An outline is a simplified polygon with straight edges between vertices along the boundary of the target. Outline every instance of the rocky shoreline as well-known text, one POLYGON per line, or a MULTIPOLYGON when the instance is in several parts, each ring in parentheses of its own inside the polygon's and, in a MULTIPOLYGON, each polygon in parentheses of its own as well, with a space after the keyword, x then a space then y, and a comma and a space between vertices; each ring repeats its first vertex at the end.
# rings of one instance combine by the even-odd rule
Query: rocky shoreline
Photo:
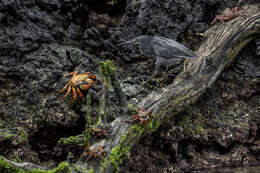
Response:
MULTIPOLYGON (((0 105, 0 155, 15 162, 28 162, 50 168, 56 167, 60 162, 65 161, 71 152, 75 156, 72 162, 76 162, 85 147, 59 145, 58 141, 63 138, 81 134, 84 130, 86 113, 85 104, 81 104, 77 99, 77 105, 70 109, 68 105, 71 98, 61 102, 58 92, 67 82, 62 75, 74 71, 85 72, 90 71, 98 77, 96 83, 89 92, 92 99, 93 115, 97 113, 101 96, 102 80, 99 74, 99 63, 108 59, 115 61, 119 80, 130 104, 134 106, 148 94, 171 83, 176 76, 182 71, 183 62, 172 64, 167 68, 159 81, 153 80, 147 86, 142 82, 146 80, 154 73, 154 59, 141 55, 136 47, 117 48, 117 44, 139 35, 161 35, 178 41, 193 50, 197 49, 206 38, 201 35, 212 26, 210 24, 214 17, 227 7, 234 7, 238 5, 236 0, 216 0, 212 1, 200 0, 173 0, 165 1, 159 0, 147 1, 130 0, 126 1, 102 0, 87 3, 79 0, 1 0, 0 5, 0 105)), ((257 44, 254 40, 244 48, 229 68, 225 70, 215 84, 194 104, 188 109, 160 125, 159 129, 151 135, 144 137, 138 144, 134 146, 130 153, 123 161, 120 172, 186 172, 211 167, 259 163, 260 143, 259 129, 260 123, 259 96, 260 90, 260 58, 257 54, 257 44)), ((112 91, 111 102, 112 108, 116 103, 112 91)), ((113 108, 109 119, 114 120, 113 108)))

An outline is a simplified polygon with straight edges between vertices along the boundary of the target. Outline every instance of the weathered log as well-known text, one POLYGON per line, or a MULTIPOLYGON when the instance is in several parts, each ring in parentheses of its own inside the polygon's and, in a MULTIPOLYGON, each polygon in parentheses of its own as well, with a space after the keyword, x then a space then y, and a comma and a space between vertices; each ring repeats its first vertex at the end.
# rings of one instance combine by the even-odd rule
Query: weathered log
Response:
POLYGON ((143 108, 153 113, 152 119, 147 124, 141 125, 136 125, 124 121, 127 119, 126 112, 127 108, 126 103, 126 99, 120 87, 119 83, 114 76, 110 78, 113 80, 115 90, 122 109, 118 116, 111 124, 113 129, 110 137, 105 139, 101 139, 91 144, 90 148, 94 148, 97 146, 104 145, 107 153, 106 157, 100 160, 95 159, 87 160, 87 152, 83 154, 80 160, 75 165, 70 167, 73 173, 74 166, 77 166, 78 172, 86 172, 86 170, 96 172, 118 172, 122 159, 129 151, 133 145, 137 143, 142 136, 149 134, 157 129, 159 124, 164 120, 175 115, 181 111, 184 110, 197 100, 204 92, 212 86, 226 67, 228 67, 239 53, 241 49, 251 41, 260 37, 260 9, 256 6, 244 6, 245 14, 235 18, 225 24, 217 24, 204 34, 209 36, 197 51, 198 58, 189 60, 187 63, 186 70, 177 76, 171 85, 152 93, 142 100, 137 106, 137 108, 143 108))

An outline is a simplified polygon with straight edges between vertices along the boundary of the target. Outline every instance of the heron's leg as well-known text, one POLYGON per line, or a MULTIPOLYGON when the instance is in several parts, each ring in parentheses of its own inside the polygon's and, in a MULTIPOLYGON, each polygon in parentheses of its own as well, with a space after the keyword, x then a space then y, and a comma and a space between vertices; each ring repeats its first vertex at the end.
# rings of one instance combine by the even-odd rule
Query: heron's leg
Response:
POLYGON ((143 85, 146 84, 147 85, 151 88, 153 88, 149 85, 148 84, 148 82, 152 79, 157 76, 159 76, 160 72, 160 57, 157 56, 156 58, 155 67, 155 73, 144 82, 143 85))
POLYGON ((153 75, 149 78, 148 77, 148 81, 147 79, 145 83, 147 83, 153 78, 160 76, 161 70, 160 72, 161 66, 161 59, 158 55, 156 58, 155 67, 155 71, 153 75))
POLYGON ((162 87, 162 84, 163 82, 166 78, 167 74, 166 72, 162 74, 161 70, 165 65, 167 69, 167 67, 171 62, 163 58, 158 56, 156 59, 155 66, 155 70, 156 68, 155 72, 154 77, 156 77, 156 85, 160 87, 162 87))
POLYGON ((162 61, 160 57, 158 55, 156 58, 155 67, 155 71, 154 75, 155 77, 160 75, 161 71, 162 61))
POLYGON ((155 66, 155 70, 154 74, 145 81, 143 81, 143 85, 147 85, 149 88, 153 88, 150 84, 149 86, 149 82, 152 81, 150 80, 155 78, 156 85, 158 86, 158 82, 159 83, 161 82, 157 80, 160 80, 156 78, 156 77, 160 76, 161 72, 162 60, 161 60, 162 58, 158 56, 156 58, 155 66))

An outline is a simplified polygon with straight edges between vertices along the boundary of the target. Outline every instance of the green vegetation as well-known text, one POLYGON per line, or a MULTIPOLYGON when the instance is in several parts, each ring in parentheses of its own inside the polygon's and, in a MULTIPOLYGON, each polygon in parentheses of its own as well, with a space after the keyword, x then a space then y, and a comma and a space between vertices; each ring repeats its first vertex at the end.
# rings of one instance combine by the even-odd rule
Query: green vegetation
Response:
POLYGON ((160 123, 159 121, 155 119, 155 115, 152 115, 151 120, 146 124, 140 125, 142 124, 135 124, 131 126, 130 127, 131 130, 126 134, 122 135, 121 140, 120 138, 120 143, 112 149, 111 154, 109 157, 110 161, 111 164, 113 168, 113 172, 117 173, 118 171, 119 173, 119 167, 122 163, 122 161, 125 155, 130 151, 131 147, 133 144, 133 142, 131 142, 131 138, 134 142, 136 140, 134 139, 144 135, 144 132, 149 133, 151 133, 155 131, 159 127, 160 123))
POLYGON ((108 164, 108 160, 107 159, 103 157, 101 162, 99 170, 101 171, 99 172, 104 172, 104 170, 107 166, 108 164))
POLYGON ((149 128, 153 131, 157 130, 158 129, 160 125, 160 121, 155 119, 155 117, 153 114, 152 117, 150 121, 148 122, 149 128))
POLYGON ((131 104, 129 104, 128 107, 129 107, 128 114, 130 115, 134 115, 138 112, 137 111, 133 105, 131 104))
POLYGON ((18 163, 21 162, 23 161, 19 158, 19 157, 14 154, 13 154, 7 158, 10 160, 18 163))
POLYGON ((28 134, 22 129, 24 128, 18 127, 16 128, 4 129, 0 129, 0 138, 4 139, 5 140, 10 141, 13 143, 11 144, 17 145, 22 143, 26 141, 27 141, 28 134))
POLYGON ((87 138, 85 134, 81 134, 76 136, 71 136, 67 138, 60 138, 60 141, 59 139, 58 144, 68 145, 72 145, 85 146, 86 143, 88 138, 87 138))
POLYGON ((5 140, 10 140, 15 137, 18 135, 7 132, 3 133, 4 132, 0 132, 0 136, 5 140))
POLYGON ((134 131, 132 131, 133 135, 137 136, 138 135, 139 137, 144 135, 143 132, 151 133, 155 131, 157 128, 158 130, 159 124, 160 126, 160 121, 156 120, 156 119, 155 115, 152 115, 150 121, 149 120, 148 125, 144 124, 143 125, 141 124, 135 124, 129 127, 134 131))
POLYGON ((93 169, 89 169, 88 171, 87 169, 87 173, 94 173, 94 170, 93 169))
POLYGON ((91 132, 90 128, 92 123, 91 112, 91 98, 89 94, 86 97, 86 122, 85 129, 84 138, 84 142, 86 142, 87 148, 89 148, 91 136, 91 132))
POLYGON ((103 79, 103 81, 107 81, 107 85, 110 86, 111 84, 111 78, 115 78, 114 79, 112 84, 114 88, 118 86, 119 84, 120 83, 116 80, 115 79, 116 72, 116 68, 113 62, 114 61, 108 60, 104 61, 106 62, 100 62, 99 65, 100 63, 100 68, 99 70, 101 75, 103 79))
POLYGON ((115 75, 116 73, 116 68, 113 62, 114 61, 108 60, 104 61, 106 62, 99 62, 100 65, 99 72, 101 74, 103 82, 104 80, 108 80, 107 81, 110 86, 111 82, 111 76, 115 75))
POLYGON ((71 171, 70 167, 69 169, 69 164, 67 162, 63 162, 58 165, 59 166, 51 170, 42 170, 38 169, 26 170, 19 168, 9 163, 5 160, 1 158, 0 159, 0 171, 6 173, 70 173, 71 171))
POLYGON ((113 168, 113 172, 116 173, 120 172, 119 171, 119 167, 122 163, 122 161, 124 157, 129 151, 131 147, 129 146, 124 146, 124 143, 126 139, 126 133, 124 136, 123 134, 120 140, 120 143, 115 147, 111 150, 111 155, 109 157, 111 164, 113 168))
POLYGON ((106 62, 100 62, 99 72, 101 77, 102 77, 103 83, 103 87, 102 91, 103 91, 102 99, 100 100, 99 111, 99 116, 100 116, 99 120, 100 123, 102 119, 101 116, 102 116, 104 121, 107 121, 107 107, 108 97, 109 89, 111 86, 111 79, 116 73, 116 69, 114 65, 113 61, 109 60, 104 61, 106 62))

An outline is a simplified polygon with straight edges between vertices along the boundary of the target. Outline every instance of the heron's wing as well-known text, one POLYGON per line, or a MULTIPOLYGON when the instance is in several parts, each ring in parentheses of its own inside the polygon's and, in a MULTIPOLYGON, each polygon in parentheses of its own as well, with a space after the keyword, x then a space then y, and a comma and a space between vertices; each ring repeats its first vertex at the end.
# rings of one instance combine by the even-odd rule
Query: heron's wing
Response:
POLYGON ((174 40, 163 37, 156 36, 152 41, 152 45, 154 53, 158 56, 159 56, 163 57, 167 59, 176 58, 182 58, 180 59, 187 58, 193 58, 197 57, 195 53, 191 50, 187 48, 178 42, 174 40))

